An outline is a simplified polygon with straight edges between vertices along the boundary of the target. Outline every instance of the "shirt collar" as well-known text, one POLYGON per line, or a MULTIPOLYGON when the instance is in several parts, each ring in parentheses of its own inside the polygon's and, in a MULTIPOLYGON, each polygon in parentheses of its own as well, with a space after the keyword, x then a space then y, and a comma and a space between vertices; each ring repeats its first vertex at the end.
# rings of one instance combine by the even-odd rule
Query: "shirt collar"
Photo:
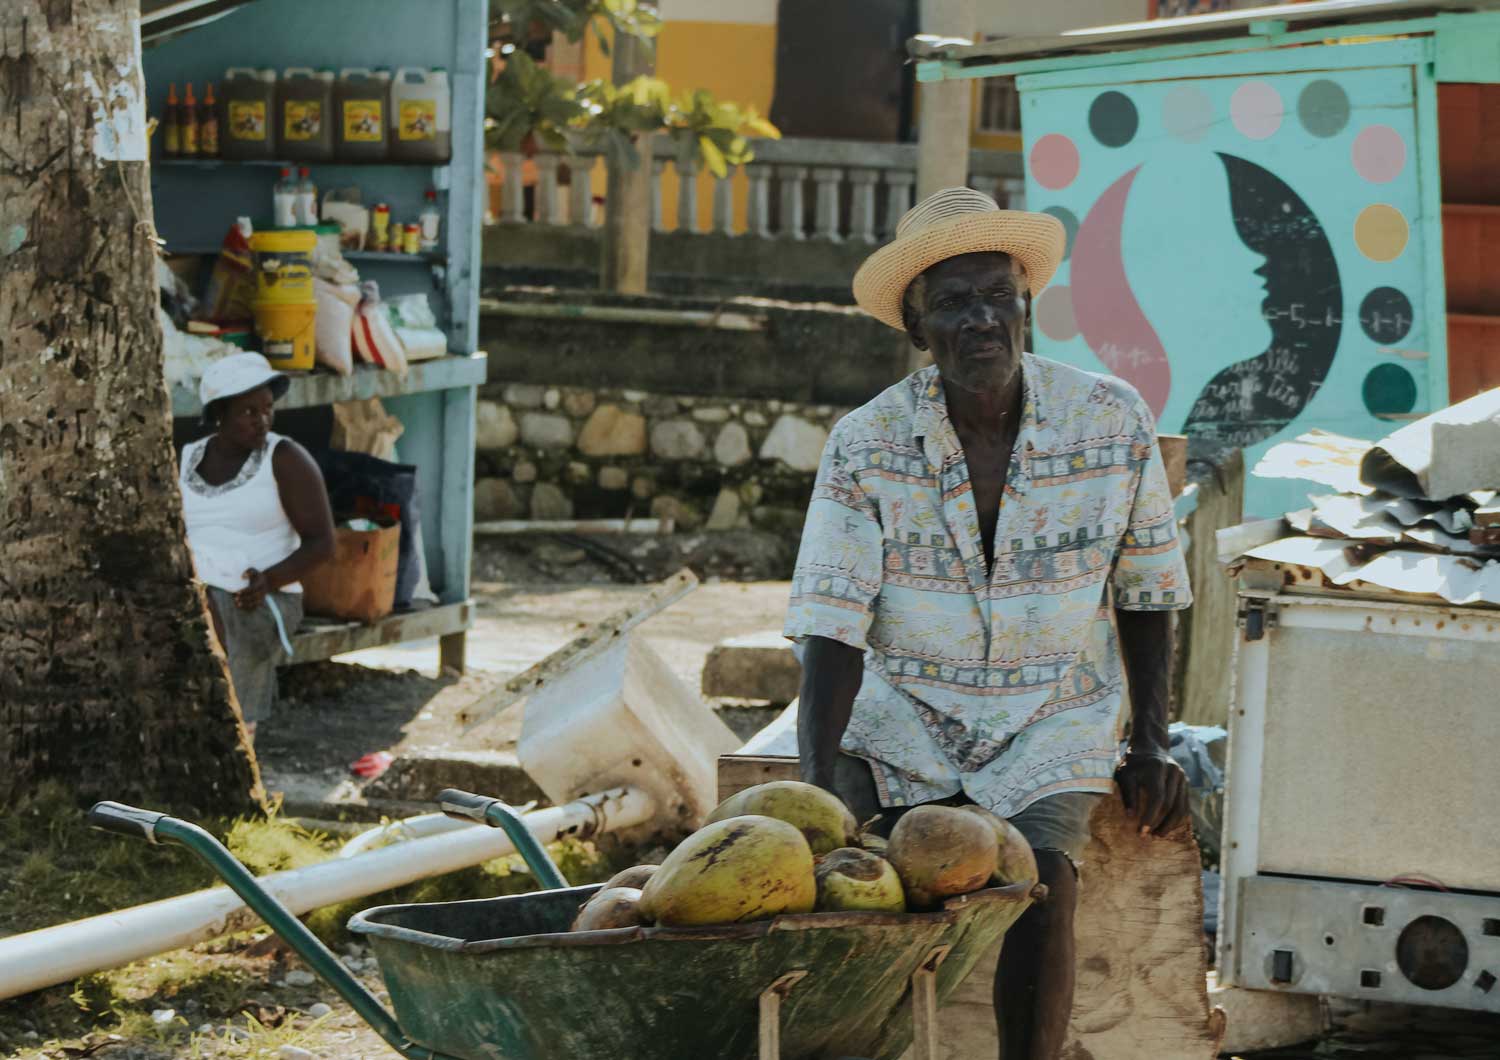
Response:
MULTIPOLYGON (((914 379, 916 394, 916 407, 913 429, 914 436, 925 449, 927 441, 945 441, 953 449, 958 448, 957 437, 947 413, 945 392, 937 366, 928 366, 917 373, 914 379)), ((1024 353, 1021 364, 1023 393, 1022 419, 1018 438, 1024 436, 1046 421, 1041 400, 1040 368, 1033 354, 1024 353)))

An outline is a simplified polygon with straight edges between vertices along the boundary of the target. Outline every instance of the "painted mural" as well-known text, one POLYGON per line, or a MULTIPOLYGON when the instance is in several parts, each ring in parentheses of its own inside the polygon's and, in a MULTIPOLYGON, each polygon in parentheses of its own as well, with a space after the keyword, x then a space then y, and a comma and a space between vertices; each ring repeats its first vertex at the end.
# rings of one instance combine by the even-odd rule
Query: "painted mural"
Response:
MULTIPOLYGON (((1248 76, 1055 86, 1066 74, 1020 78, 1028 168, 1028 206, 1058 216, 1069 232, 1068 260, 1034 307, 1036 350, 1044 355, 1121 376, 1136 385, 1156 414, 1162 432, 1188 434, 1193 458, 1218 461, 1229 448, 1244 448, 1251 463, 1271 444, 1314 426, 1368 439, 1383 436, 1403 417, 1429 408, 1427 327, 1421 312, 1426 269, 1420 245, 1421 193, 1414 156, 1417 133, 1410 67, 1248 76)), ((1300 486, 1254 482, 1253 509, 1270 513, 1303 503, 1300 486)))

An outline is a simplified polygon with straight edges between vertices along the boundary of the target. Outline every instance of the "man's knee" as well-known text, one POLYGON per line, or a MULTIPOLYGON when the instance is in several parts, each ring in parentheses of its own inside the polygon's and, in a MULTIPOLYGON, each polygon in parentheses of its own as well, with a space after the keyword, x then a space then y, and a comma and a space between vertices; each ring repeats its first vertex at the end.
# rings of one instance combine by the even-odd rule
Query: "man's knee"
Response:
POLYGON ((1040 907, 1053 911, 1065 911, 1070 917, 1077 901, 1078 885, 1077 870, 1070 858, 1061 851, 1044 848, 1035 851, 1039 880, 1048 890, 1048 896, 1040 907))

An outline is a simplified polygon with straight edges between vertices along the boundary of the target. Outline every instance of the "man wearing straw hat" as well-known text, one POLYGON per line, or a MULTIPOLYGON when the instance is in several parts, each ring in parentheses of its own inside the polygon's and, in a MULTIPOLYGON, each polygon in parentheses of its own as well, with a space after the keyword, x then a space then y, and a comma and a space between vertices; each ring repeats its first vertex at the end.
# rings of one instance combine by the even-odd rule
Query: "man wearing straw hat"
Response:
POLYGON ((1008 935, 996 979, 995 999, 1005 1060, 1060 1057, 1072 1002, 1077 858, 1087 842, 1090 811, 1115 786, 1145 836, 1171 832, 1186 820, 1186 778, 1168 754, 1167 709, 1172 612, 1190 605, 1190 591, 1151 412, 1130 384, 1024 352, 1032 300, 1050 280, 1064 254, 1065 229, 1050 215, 1004 210, 982 193, 957 187, 936 193, 905 214, 892 242, 866 260, 854 279, 855 300, 871 315, 908 335, 934 361, 844 418, 831 433, 814 489, 796 568, 786 634, 802 643, 804 670, 797 729, 803 778, 839 794, 859 818, 886 832, 905 809, 924 803, 977 804, 1011 820, 1034 847, 1048 899, 1031 907, 1008 935))

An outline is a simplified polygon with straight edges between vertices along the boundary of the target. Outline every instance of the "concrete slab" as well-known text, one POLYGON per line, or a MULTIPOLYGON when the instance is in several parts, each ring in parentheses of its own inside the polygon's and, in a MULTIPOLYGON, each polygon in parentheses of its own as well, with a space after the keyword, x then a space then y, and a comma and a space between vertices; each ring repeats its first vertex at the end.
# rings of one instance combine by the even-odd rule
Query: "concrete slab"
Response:
POLYGON ((411 802, 432 802, 444 788, 456 788, 502 799, 513 806, 533 801, 548 805, 546 796, 521 766, 515 752, 506 750, 411 749, 400 754, 385 773, 364 787, 365 799, 393 799, 411 802))
POLYGON ((702 691, 706 697, 758 700, 784 705, 798 697, 801 678, 801 668, 790 643, 776 630, 748 635, 732 637, 720 643, 709 654, 703 668, 702 691))

